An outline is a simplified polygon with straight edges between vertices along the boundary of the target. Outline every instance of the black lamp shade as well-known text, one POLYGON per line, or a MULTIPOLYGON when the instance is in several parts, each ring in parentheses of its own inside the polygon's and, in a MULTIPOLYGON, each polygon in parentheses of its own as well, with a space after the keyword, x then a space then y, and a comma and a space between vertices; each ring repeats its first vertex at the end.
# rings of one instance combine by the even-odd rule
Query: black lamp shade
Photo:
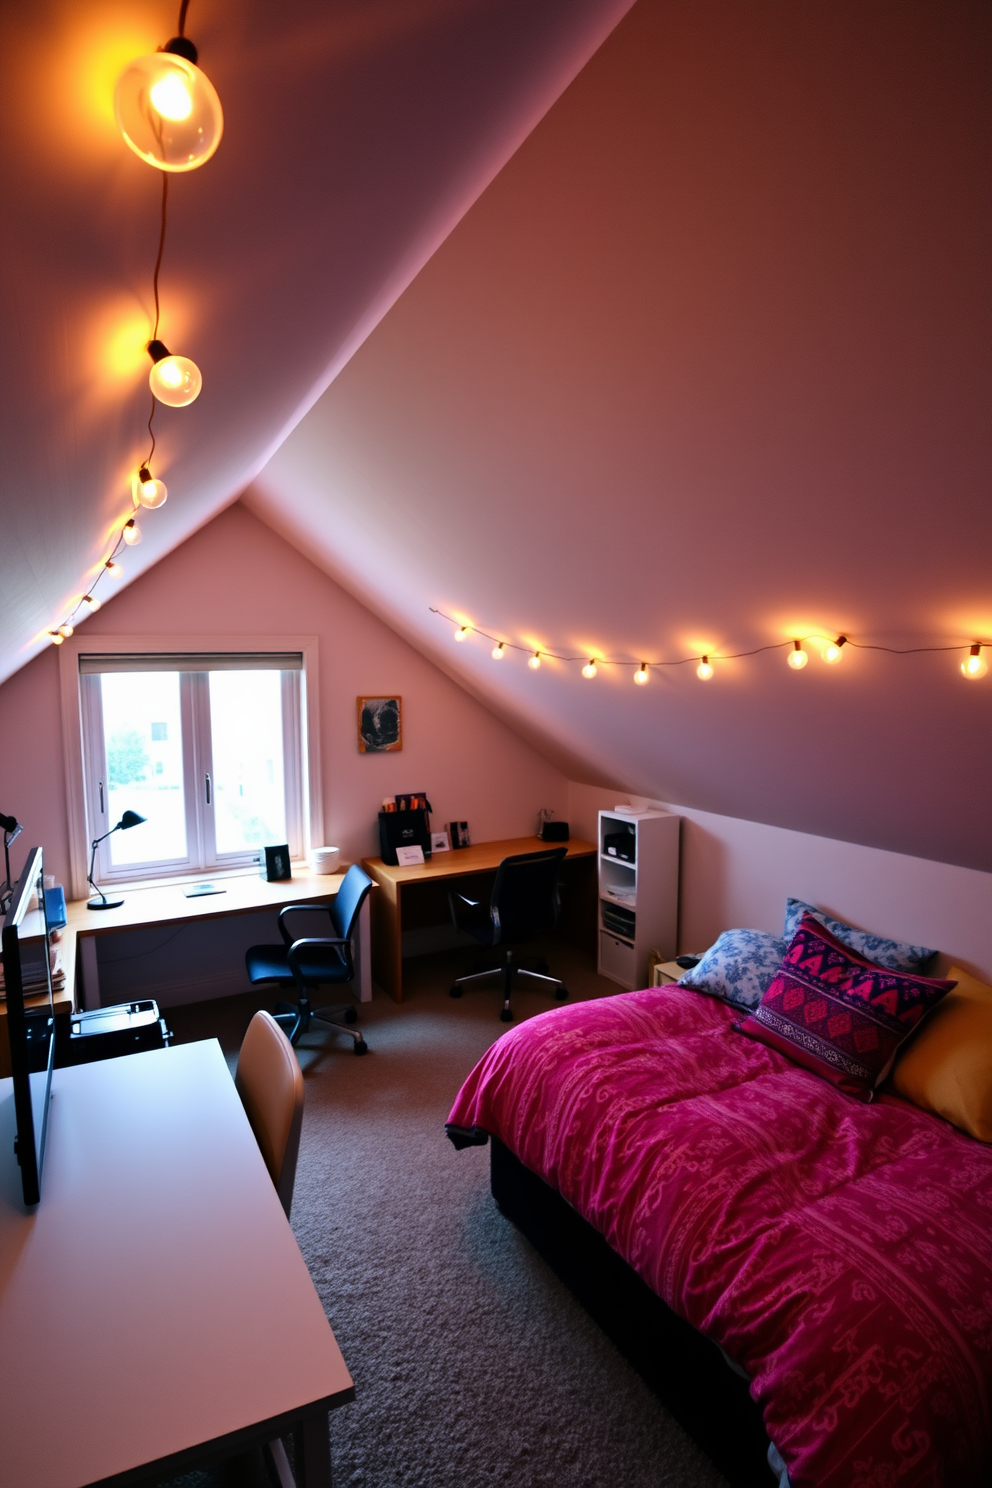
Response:
POLYGON ((118 825, 120 829, 128 829, 145 822, 146 818, 131 810, 125 810, 118 825))

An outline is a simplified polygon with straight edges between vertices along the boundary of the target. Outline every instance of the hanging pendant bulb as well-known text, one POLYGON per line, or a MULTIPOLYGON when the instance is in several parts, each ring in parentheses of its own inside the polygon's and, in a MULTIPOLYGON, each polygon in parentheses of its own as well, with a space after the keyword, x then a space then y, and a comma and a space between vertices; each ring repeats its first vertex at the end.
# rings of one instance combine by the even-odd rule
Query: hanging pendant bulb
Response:
POLYGON ((89 608, 92 614, 101 608, 101 601, 93 595, 87 594, 83 596, 83 601, 89 608))
POLYGON ((105 563, 105 570, 112 578, 119 579, 123 574, 123 566, 115 560, 111 559, 105 563))
POLYGON ((124 541, 128 546, 136 546, 141 542, 142 534, 137 522, 134 518, 130 518, 124 525, 122 533, 124 541))
POLYGON ((528 666, 533 670, 539 669, 541 665, 541 658, 539 652, 535 652, 528 660, 528 666))
POLYGON ((58 634, 64 639, 70 638, 74 633, 74 627, 69 623, 65 623, 58 628, 58 634))
POLYGON ((196 364, 189 358, 173 355, 161 340, 149 341, 147 348, 154 364, 149 375, 149 382, 152 393, 160 402, 173 407, 184 407, 193 402, 200 393, 202 386, 202 376, 196 364))
POLYGON ((847 638, 843 635, 839 635, 835 641, 827 645, 823 654, 825 662, 832 665, 837 664, 842 657, 842 648, 847 642, 847 638))
POLYGON ((155 168, 170 172, 184 172, 196 169, 212 157, 220 143, 223 131, 223 111, 215 88, 197 65, 197 48, 184 36, 169 40, 160 52, 141 56, 127 66, 116 83, 114 98, 115 117, 126 143, 137 155, 155 168))
POLYGON ((469 638, 470 630, 468 626, 463 625, 456 630, 454 637, 456 641, 463 642, 469 638))
POLYGON ((707 656, 704 655, 701 659, 700 663, 696 670, 699 678, 705 681, 711 679, 714 674, 714 669, 707 656))
POLYGON ((504 643, 500 642, 492 649, 492 658, 496 660, 502 660, 505 656, 505 648, 504 643))
POLYGON ((163 482, 153 478, 147 464, 143 464, 132 478, 132 492, 135 503, 153 510, 163 505, 167 498, 167 488, 163 482))
POLYGON ((588 679, 594 678, 597 674, 597 669, 594 658, 590 658, 590 660, 581 668, 582 676, 588 679))
POLYGON ((53 645, 60 646, 63 642, 64 638, 59 631, 50 631, 49 635, 53 645))
POLYGON ((638 669, 634 674, 633 681, 638 685, 645 685, 649 679, 649 674, 647 664, 642 661, 638 669))
POLYGON ((793 644, 794 650, 788 654, 788 665, 795 670, 800 670, 806 666, 808 659, 808 654, 803 650, 799 640, 794 640, 793 644))
POLYGON ((988 672, 988 665, 986 661, 981 655, 982 646, 976 642, 970 648, 969 655, 961 662, 960 669, 963 675, 969 679, 977 679, 983 677, 988 672))

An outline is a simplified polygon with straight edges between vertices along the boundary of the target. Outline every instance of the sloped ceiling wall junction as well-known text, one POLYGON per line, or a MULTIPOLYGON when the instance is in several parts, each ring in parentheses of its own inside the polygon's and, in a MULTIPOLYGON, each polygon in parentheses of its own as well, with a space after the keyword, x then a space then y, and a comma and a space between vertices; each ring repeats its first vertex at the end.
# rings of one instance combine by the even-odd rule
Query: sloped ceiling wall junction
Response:
MULTIPOLYGON (((169 486, 168 504, 144 522, 144 542, 125 558, 129 581, 232 501, 628 8, 624 0, 192 0, 187 29, 224 103, 226 132, 217 155, 201 170, 173 179, 163 279, 162 339, 200 364, 204 391, 190 409, 158 411, 155 471, 169 486)), ((3 0, 0 10, 4 89, 0 234, 4 354, 0 366, 0 681, 25 663, 98 575, 110 535, 130 513, 130 476, 147 449, 148 357, 161 179, 122 142, 111 111, 115 79, 126 62, 161 45, 177 28, 178 0, 3 0)))
POLYGON ((690 667, 653 672, 648 686, 633 687, 630 668, 583 681, 575 664, 528 669, 519 653, 497 664, 479 637, 457 646, 431 604, 519 644, 632 659, 739 650, 818 630, 898 648, 992 637, 989 399, 988 17, 982 3, 754 0, 640 0, 256 479, 246 502, 505 717, 596 779, 660 799, 987 870, 992 868, 992 680, 964 682, 955 655, 892 656, 860 650, 827 668, 813 647, 805 671, 791 673, 781 651, 722 665, 705 685, 690 667))

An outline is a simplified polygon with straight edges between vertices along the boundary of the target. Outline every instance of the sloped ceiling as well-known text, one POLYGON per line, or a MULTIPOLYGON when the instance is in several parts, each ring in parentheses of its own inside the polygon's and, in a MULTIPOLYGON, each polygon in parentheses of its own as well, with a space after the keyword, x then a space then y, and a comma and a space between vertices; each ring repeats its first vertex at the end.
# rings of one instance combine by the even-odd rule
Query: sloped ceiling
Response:
MULTIPOLYGON (((201 171, 173 178, 163 273, 162 339, 202 367, 204 391, 188 410, 158 410, 155 472, 169 484, 168 504, 143 522, 144 543, 126 555, 127 579, 135 577, 234 499, 624 12, 626 0, 192 0, 187 29, 224 104, 226 133, 216 156, 201 171)), ((159 46, 177 30, 178 0, 33 0, 29 6, 4 0, 0 14, 4 77, 2 192, 3 357, 0 372, 2 527, 0 534, 0 681, 26 662, 99 574, 109 536, 131 512, 130 476, 147 449, 148 357, 161 177, 129 151, 116 128, 111 107, 115 79, 126 62, 159 46)))
POLYGON ((790 672, 780 651, 720 664, 707 684, 689 666, 652 672, 648 686, 633 687, 630 667, 583 680, 576 665, 547 662, 534 673, 519 652, 496 664, 480 636, 458 645, 431 605, 519 645, 633 661, 746 650, 798 634, 842 632, 864 644, 902 648, 992 639, 989 400, 988 7, 977 2, 640 0, 254 481, 245 501, 497 711, 583 767, 584 775, 653 797, 986 870, 992 868, 992 677, 970 684, 958 672, 962 652, 898 656, 851 648, 830 668, 812 645, 806 670, 790 672))

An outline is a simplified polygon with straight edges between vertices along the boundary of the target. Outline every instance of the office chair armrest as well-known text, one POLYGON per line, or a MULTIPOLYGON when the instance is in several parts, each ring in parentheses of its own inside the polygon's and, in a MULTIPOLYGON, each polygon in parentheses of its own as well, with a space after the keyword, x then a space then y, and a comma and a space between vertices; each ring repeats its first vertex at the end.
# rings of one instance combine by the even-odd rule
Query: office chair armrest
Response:
POLYGON ((308 904, 293 904, 285 906, 278 913, 278 924, 280 933, 287 947, 293 944, 295 937, 293 937, 284 924, 284 917, 295 912, 317 912, 322 911, 327 912, 330 918, 331 906, 323 903, 310 903, 308 904))
POLYGON ((350 939, 337 937, 309 937, 296 940, 289 945, 287 953, 287 960, 295 980, 302 987, 306 986, 299 963, 302 953, 309 948, 325 948, 334 947, 338 948, 347 967, 350 979, 354 979, 355 972, 350 939))
POLYGON ((472 900, 460 893, 455 891, 449 891, 449 900, 457 899, 467 906, 474 909, 479 908, 481 901, 472 900))

